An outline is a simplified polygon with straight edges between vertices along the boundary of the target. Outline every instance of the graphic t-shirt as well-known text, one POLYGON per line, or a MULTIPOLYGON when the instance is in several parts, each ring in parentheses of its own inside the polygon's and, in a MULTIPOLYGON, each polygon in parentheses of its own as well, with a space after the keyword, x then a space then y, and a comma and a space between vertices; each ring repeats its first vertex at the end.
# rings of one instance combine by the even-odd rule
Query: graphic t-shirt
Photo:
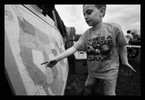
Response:
POLYGON ((98 31, 92 31, 92 28, 90 28, 83 34, 82 35, 74 46, 77 50, 86 51, 87 55, 87 59, 88 71, 89 75, 90 75, 97 78, 106 79, 112 79, 117 77, 118 75, 119 63, 119 59, 118 48, 119 46, 123 46, 127 45, 127 43, 124 35, 121 29, 121 27, 116 24, 110 23, 103 23, 103 24, 102 28, 98 31))

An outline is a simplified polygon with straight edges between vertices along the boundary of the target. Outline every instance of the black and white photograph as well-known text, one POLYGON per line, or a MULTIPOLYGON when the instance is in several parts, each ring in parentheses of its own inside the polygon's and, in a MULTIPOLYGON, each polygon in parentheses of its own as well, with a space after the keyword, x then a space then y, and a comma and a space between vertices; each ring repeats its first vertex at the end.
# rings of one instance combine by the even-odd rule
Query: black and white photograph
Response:
POLYGON ((18 96, 141 96, 141 25, 141 4, 99 4, 95 4, 5 4, 4 7, 4 71, 7 83, 11 92, 11 95, 18 96))

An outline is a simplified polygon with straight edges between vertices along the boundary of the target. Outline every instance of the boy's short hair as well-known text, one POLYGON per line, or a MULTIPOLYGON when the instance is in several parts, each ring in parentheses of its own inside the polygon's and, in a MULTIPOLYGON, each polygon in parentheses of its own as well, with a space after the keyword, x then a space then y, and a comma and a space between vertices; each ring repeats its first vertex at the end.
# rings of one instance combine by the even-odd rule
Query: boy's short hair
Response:
MULTIPOLYGON (((99 9, 103 7, 105 8, 105 11, 103 17, 105 16, 106 8, 106 4, 94 4, 97 9, 99 9)), ((85 5, 86 4, 83 4, 83 8, 85 5)))
POLYGON ((103 16, 104 17, 105 16, 106 8, 106 4, 95 4, 95 6, 99 9, 103 7, 105 8, 105 10, 103 16))

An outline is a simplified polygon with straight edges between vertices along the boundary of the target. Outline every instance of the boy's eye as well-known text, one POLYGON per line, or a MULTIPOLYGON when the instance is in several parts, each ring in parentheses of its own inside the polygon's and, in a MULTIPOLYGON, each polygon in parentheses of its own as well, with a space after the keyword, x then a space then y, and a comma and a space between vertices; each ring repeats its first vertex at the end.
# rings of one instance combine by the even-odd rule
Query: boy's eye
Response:
POLYGON ((88 10, 87 9, 86 14, 90 15, 92 12, 92 10, 88 10))

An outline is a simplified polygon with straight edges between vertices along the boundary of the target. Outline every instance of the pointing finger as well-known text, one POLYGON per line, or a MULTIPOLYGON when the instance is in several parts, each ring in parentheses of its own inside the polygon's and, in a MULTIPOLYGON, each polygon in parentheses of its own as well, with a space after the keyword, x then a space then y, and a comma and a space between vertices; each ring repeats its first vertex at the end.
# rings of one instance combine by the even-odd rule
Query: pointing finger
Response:
POLYGON ((46 64, 49 62, 47 61, 42 63, 41 64, 41 65, 46 64))

